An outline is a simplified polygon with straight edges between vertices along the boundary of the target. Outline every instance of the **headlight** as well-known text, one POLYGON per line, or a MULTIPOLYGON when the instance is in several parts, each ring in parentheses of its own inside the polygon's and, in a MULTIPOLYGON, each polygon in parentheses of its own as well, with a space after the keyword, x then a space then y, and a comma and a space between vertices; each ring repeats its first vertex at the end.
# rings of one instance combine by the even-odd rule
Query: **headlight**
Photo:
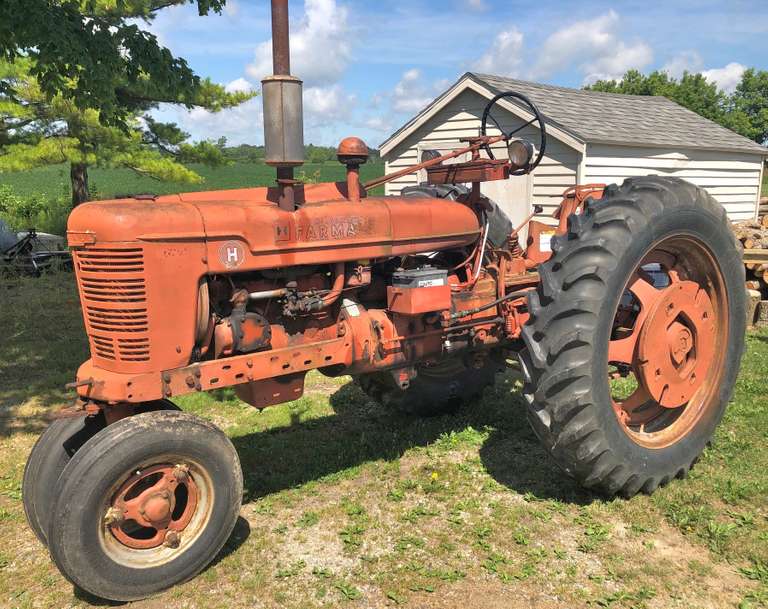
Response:
POLYGON ((525 140, 516 139, 508 142, 507 145, 509 160, 516 168, 524 168, 529 165, 535 153, 535 149, 532 143, 525 140))

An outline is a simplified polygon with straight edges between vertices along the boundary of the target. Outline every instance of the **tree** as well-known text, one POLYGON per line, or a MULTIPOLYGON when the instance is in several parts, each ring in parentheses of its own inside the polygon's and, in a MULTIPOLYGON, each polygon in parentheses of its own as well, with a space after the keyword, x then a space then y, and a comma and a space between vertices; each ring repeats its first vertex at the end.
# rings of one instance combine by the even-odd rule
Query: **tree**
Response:
POLYGON ((744 72, 742 78, 730 100, 729 127, 759 143, 768 144, 768 71, 760 71, 750 68, 744 72))
POLYGON ((657 71, 644 75, 636 70, 627 71, 621 80, 598 81, 585 89, 607 92, 637 95, 657 95, 664 96, 701 115, 761 144, 768 143, 768 71, 758 71, 754 69, 747 69, 744 74, 734 93, 729 95, 718 88, 716 83, 709 82, 702 74, 685 73, 678 81, 665 72, 657 71))
MULTIPOLYGON (((95 165, 122 166, 157 179, 197 182, 202 178, 181 163, 198 162, 216 165, 226 161, 222 150, 225 143, 200 142, 193 145, 186 142, 189 136, 175 125, 156 122, 148 113, 162 102, 217 111, 237 105, 252 97, 252 93, 227 93, 222 87, 194 74, 182 59, 176 59, 150 35, 127 20, 139 17, 150 19, 163 7, 186 3, 190 0, 93 0, 22 3, 42 21, 34 26, 27 17, 10 40, 4 37, 3 12, 17 0, 6 0, 0 6, 0 52, 5 52, 6 60, 0 59, 0 171, 18 171, 55 163, 70 163, 73 206, 89 199, 88 167, 95 165), (48 21, 54 17, 67 18, 62 28, 75 36, 71 43, 63 39, 48 21), (67 57, 78 62, 76 66, 62 64, 60 60, 67 57), (79 58, 73 47, 86 54, 79 58), (93 69, 101 78, 93 80, 93 69)), ((201 15, 211 8, 219 8, 224 3, 199 0, 201 15)))
MULTIPOLYGON (((49 99, 32 73, 33 62, 28 59, 17 59, 14 63, 0 62, 0 81, 11 86, 13 95, 0 93, 0 171, 23 171, 44 165, 69 163, 73 206, 90 199, 88 168, 95 165, 124 167, 156 179, 185 182, 200 182, 201 177, 182 163, 197 162, 215 166, 227 162, 222 150, 227 141, 187 143, 189 136, 175 125, 156 121, 148 113, 156 104, 149 95, 140 103, 134 102, 130 113, 123 111, 120 125, 103 124, 98 109, 80 109, 74 100, 58 93, 49 99)), ((214 109, 240 103, 251 96, 243 93, 228 94, 220 86, 201 80, 200 97, 194 104, 214 109)))
MULTIPOLYGON (((31 59, 30 73, 37 81, 41 91, 50 99, 58 95, 75 103, 77 108, 97 110, 100 121, 106 124, 124 124, 133 117, 133 103, 141 100, 142 91, 151 84, 154 102, 163 100, 192 106, 199 97, 201 81, 183 59, 177 58, 159 44, 155 36, 138 28, 136 18, 151 20, 160 9, 175 5, 196 3, 200 15, 220 11, 227 0, 3 0, 0 4, 0 58, 13 62, 18 59, 31 59)), ((13 87, 7 83, 0 83, 0 92, 13 96, 13 87)))

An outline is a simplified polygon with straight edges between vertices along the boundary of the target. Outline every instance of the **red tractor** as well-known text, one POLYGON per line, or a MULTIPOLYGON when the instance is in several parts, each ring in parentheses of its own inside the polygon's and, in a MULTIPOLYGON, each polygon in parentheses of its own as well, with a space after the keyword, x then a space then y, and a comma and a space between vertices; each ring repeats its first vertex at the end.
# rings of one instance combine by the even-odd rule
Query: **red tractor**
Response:
POLYGON ((706 192, 682 180, 658 177, 634 178, 618 185, 578 187, 567 193, 553 227, 533 220, 515 228, 500 207, 480 193, 481 182, 514 178, 534 170, 546 151, 546 123, 532 102, 512 91, 489 102, 480 133, 462 149, 363 185, 358 173, 369 152, 361 140, 348 137, 339 147, 338 158, 347 168, 346 182, 306 185, 293 180, 293 168, 302 162, 301 81, 289 75, 287 0, 273 0, 274 75, 264 81, 266 160, 278 169, 275 187, 93 202, 79 206, 69 218, 68 232, 91 354, 76 375, 77 404, 43 432, 29 458, 22 483, 28 521, 66 578, 94 595, 117 600, 140 599, 195 576, 212 560, 228 538, 238 516, 243 486, 239 458, 228 438, 212 424, 180 411, 169 399, 189 393, 234 386, 239 398, 258 408, 294 400, 302 394, 306 372, 316 369, 328 376, 351 375, 371 398, 416 415, 438 415, 479 394, 512 356, 520 362, 530 424, 557 464, 582 484, 609 495, 647 493, 688 472, 710 440, 732 394, 744 345, 745 313, 744 268, 723 208, 706 192), (537 148, 510 133, 486 134, 495 103, 503 96, 519 104, 542 132, 537 148), (390 178, 425 169, 428 181, 395 197, 370 196, 370 191, 390 178), (445 162, 468 153, 472 159, 456 164, 445 162), (507 158, 493 158, 501 145, 507 158))

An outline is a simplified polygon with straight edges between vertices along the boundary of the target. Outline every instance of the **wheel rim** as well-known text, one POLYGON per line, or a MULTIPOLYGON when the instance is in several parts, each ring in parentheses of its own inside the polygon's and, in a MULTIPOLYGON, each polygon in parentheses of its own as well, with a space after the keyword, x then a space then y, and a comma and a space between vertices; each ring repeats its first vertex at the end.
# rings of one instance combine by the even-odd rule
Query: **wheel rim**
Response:
POLYGON ((125 473, 108 491, 101 513, 100 539, 105 552, 117 562, 133 568, 148 568, 173 560, 197 540, 209 523, 213 501, 212 482, 204 468, 192 461, 179 456, 168 455, 149 462, 145 462, 125 473))
POLYGON ((717 403, 717 390, 722 377, 728 326, 728 312, 725 285, 720 269, 708 248, 697 237, 676 235, 659 241, 648 250, 628 280, 616 312, 608 349, 609 378, 612 405, 623 431, 637 444, 650 448, 665 448, 683 439, 717 403))

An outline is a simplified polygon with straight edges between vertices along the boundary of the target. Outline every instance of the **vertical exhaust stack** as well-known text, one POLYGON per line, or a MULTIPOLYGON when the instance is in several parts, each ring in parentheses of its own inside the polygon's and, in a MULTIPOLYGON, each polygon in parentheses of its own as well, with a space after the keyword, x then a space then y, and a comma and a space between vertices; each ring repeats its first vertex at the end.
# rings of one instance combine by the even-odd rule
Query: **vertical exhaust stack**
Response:
POLYGON ((281 192, 279 204, 281 208, 290 211, 295 209, 293 168, 302 165, 304 158, 302 80, 290 75, 290 57, 288 0, 272 0, 273 75, 266 77, 262 82, 262 90, 264 115, 265 163, 277 168, 277 179, 281 192))

